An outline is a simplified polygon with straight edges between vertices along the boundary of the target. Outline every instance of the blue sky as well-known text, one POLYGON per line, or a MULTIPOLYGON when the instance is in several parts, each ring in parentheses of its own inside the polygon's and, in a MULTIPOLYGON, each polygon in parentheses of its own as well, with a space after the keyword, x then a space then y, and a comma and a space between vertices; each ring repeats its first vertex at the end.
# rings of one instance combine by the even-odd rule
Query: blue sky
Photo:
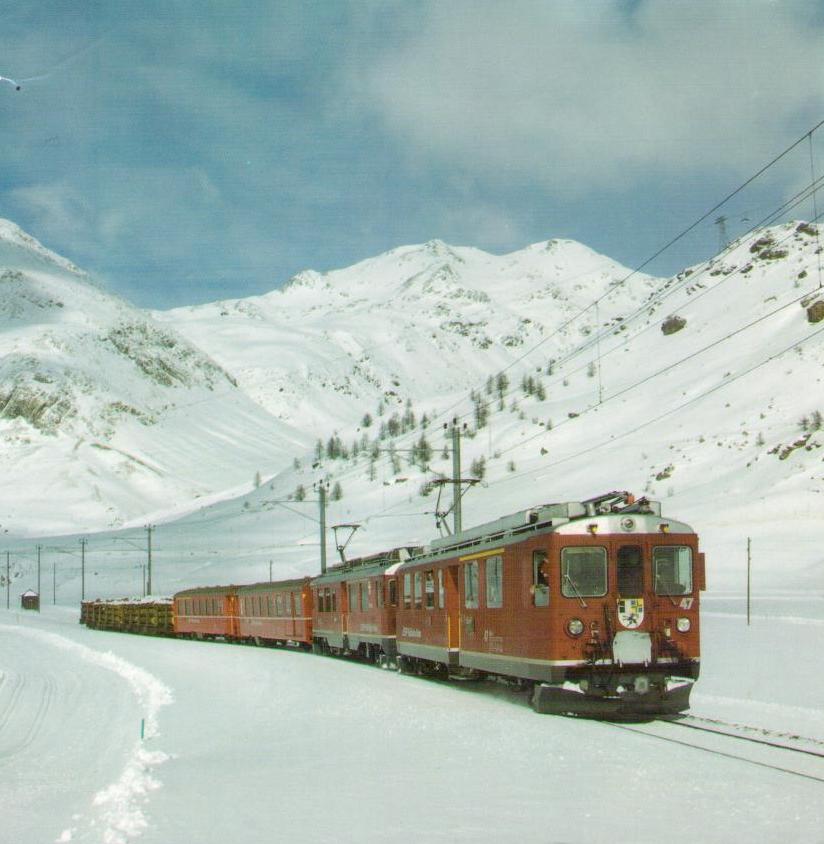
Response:
MULTIPOLYGON (((336 269, 399 245, 437 239, 501 253, 554 237, 571 237, 630 266, 636 266, 824 116, 824 3, 811 0, 701 0, 442 2, 222 2, 170 0, 134 3, 40 0, 0 5, 0 74, 17 79, 35 77, 19 92, 0 84, 0 212, 140 306, 162 308, 267 292, 302 269, 336 269)), ((736 235, 810 181, 810 150, 803 145, 726 209, 728 235, 736 235)), ((720 233, 711 219, 648 269, 666 275, 716 252, 720 233)), ((819 131, 812 145, 817 174, 824 173, 824 142, 819 131)), ((804 206, 789 216, 810 218, 813 208, 804 206)))

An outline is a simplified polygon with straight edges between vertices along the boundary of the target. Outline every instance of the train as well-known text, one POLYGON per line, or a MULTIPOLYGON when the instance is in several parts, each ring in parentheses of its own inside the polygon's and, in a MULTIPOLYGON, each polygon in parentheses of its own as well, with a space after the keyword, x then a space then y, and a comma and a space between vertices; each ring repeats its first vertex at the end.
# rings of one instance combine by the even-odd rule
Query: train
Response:
MULTIPOLYGON (((318 654, 353 657, 405 673, 461 680, 493 678, 524 690, 536 712, 594 717, 670 716, 688 710, 690 693, 700 670, 700 594, 705 588, 705 558, 692 527, 661 515, 661 503, 615 490, 589 499, 539 505, 433 541, 427 546, 403 546, 381 553, 344 561, 317 575, 275 582, 190 588, 176 593, 171 602, 171 630, 155 631, 178 637, 304 648, 318 654)), ((112 629, 135 629, 138 621, 95 622, 95 610, 84 607, 85 624, 112 629)), ((149 616, 143 609, 140 624, 149 616)))

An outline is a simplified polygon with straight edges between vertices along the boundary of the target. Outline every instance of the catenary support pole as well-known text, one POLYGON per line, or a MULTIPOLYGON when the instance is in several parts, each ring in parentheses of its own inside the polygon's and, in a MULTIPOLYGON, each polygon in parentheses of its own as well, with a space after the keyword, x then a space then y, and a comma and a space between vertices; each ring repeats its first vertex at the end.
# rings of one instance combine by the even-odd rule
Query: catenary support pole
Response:
POLYGON ((318 486, 320 515, 320 543, 321 565, 321 574, 325 574, 327 565, 326 554, 326 486, 325 482, 321 482, 318 486))
POLYGON ((39 543, 36 547, 37 551, 37 585, 38 607, 38 611, 40 611, 41 593, 41 551, 42 547, 39 543))
POLYGON ((85 600, 85 550, 88 540, 84 537, 79 540, 81 547, 81 602, 85 600))
POLYGON ((452 430, 453 483, 453 533, 456 535, 462 532, 461 485, 461 463, 460 440, 461 434, 457 419, 453 419, 452 430))
POLYGON ((146 592, 147 596, 152 594, 152 535, 153 525, 147 525, 147 571, 146 592))

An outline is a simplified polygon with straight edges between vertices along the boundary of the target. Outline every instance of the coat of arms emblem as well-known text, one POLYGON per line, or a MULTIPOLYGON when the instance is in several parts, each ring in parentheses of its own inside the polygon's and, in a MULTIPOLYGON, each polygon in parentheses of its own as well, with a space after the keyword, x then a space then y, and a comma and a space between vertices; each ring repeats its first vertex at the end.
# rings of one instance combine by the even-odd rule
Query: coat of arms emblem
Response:
POLYGON ((637 628, 642 624, 644 616, 644 598, 619 598, 617 604, 618 617, 619 621, 624 628, 631 629, 637 628))

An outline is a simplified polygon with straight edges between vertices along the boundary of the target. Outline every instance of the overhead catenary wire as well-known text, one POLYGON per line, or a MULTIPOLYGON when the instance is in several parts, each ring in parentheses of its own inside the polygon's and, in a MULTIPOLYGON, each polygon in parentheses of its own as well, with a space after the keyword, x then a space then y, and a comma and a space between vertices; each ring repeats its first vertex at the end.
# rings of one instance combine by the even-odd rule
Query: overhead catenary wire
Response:
MULTIPOLYGON (((811 129, 777 155, 715 205, 601 295, 560 324, 556 329, 502 369, 501 373, 508 372, 528 358, 552 339, 567 329, 589 310, 609 296, 694 229, 785 157, 824 125, 823 119, 811 129)), ((822 179, 814 179, 812 183, 784 202, 750 229, 750 233, 797 205, 816 191, 822 179)), ((670 285, 671 291, 661 290, 659 300, 654 296, 642 303, 622 324, 626 324, 669 295, 673 294, 687 281, 683 278, 680 285, 670 285)), ((439 420, 453 416, 456 409, 467 401, 468 397, 463 397, 434 415, 430 422, 435 425, 439 420)), ((564 356, 563 363, 600 340, 597 330, 595 335, 587 339, 576 349, 564 356)), ((472 411, 467 411, 457 416, 460 421, 470 417, 472 411)), ((601 330, 601 336, 613 333, 614 328, 601 330)), ((345 478, 353 473, 345 471, 337 476, 345 478)), ((514 387, 506 392, 507 398, 514 391, 514 387)), ((395 442, 406 441, 404 436, 395 442)), ((695 282, 697 276, 693 275, 691 282, 695 282)), ((480 386, 476 389, 480 391, 484 388, 480 386)), ((704 273, 710 269, 705 266, 704 273)))
MULTIPOLYGON (((696 351, 659 371, 649 374, 639 381, 606 398, 602 397, 600 403, 613 399, 635 388, 689 360, 709 349, 735 336, 742 331, 755 325, 784 309, 808 296, 807 292, 771 312, 760 317, 748 324, 735 329, 702 349, 696 351)), ((808 185, 764 219, 769 219, 779 213, 795 206, 807 198, 813 186, 808 185)), ((739 267, 722 279, 716 284, 695 296, 693 302, 698 300, 704 296, 716 291, 725 283, 744 271, 745 267, 739 267)), ((604 353, 606 355, 618 348, 626 347, 628 341, 633 340, 651 328, 663 322, 663 318, 643 327, 633 335, 628 338, 622 338, 621 342, 604 353)), ((547 432, 543 430, 507 449, 501 450, 501 454, 511 451, 532 440, 545 436, 547 432)), ((695 284, 703 275, 711 270, 708 263, 700 272, 692 275, 681 280, 681 284, 689 282, 695 284)), ((651 306, 648 301, 638 308, 627 320, 624 324, 648 311, 651 306)), ((580 346, 559 362, 559 367, 566 360, 570 359, 579 353, 580 346)), ((347 477, 360 470, 354 467, 352 470, 346 470, 336 477, 347 477)), ((779 246, 794 235, 794 230, 775 245, 779 246)), ((557 424, 556 428, 575 420, 568 419, 557 424)), ((583 364, 580 368, 565 373, 566 377, 587 365, 583 364)), ((615 333, 615 328, 610 328, 606 333, 611 334, 615 333)), ((753 231, 758 230, 762 222, 753 227, 753 231)), ((589 411, 591 407, 581 411, 580 415, 589 411)), ((589 338, 586 342, 590 348, 592 342, 589 338)), ((559 375, 555 383, 565 376, 559 375)), ((511 394, 514 389, 507 391, 507 395, 511 394)), ((813 223, 819 223, 816 218, 813 223)), ((670 291, 665 291, 668 296, 670 291)), ((396 446, 395 451, 400 451, 396 446)))
MULTIPOLYGON (((607 438, 582 450, 547 463, 545 468, 553 468, 566 462, 577 459, 633 434, 674 414, 741 379, 794 349, 802 346, 811 340, 824 334, 824 327, 820 327, 802 339, 792 343, 766 358, 683 402, 620 433, 612 434, 607 438)), ((535 469, 528 472, 512 473, 488 484, 490 485, 509 482, 527 474, 535 474, 535 469)))

